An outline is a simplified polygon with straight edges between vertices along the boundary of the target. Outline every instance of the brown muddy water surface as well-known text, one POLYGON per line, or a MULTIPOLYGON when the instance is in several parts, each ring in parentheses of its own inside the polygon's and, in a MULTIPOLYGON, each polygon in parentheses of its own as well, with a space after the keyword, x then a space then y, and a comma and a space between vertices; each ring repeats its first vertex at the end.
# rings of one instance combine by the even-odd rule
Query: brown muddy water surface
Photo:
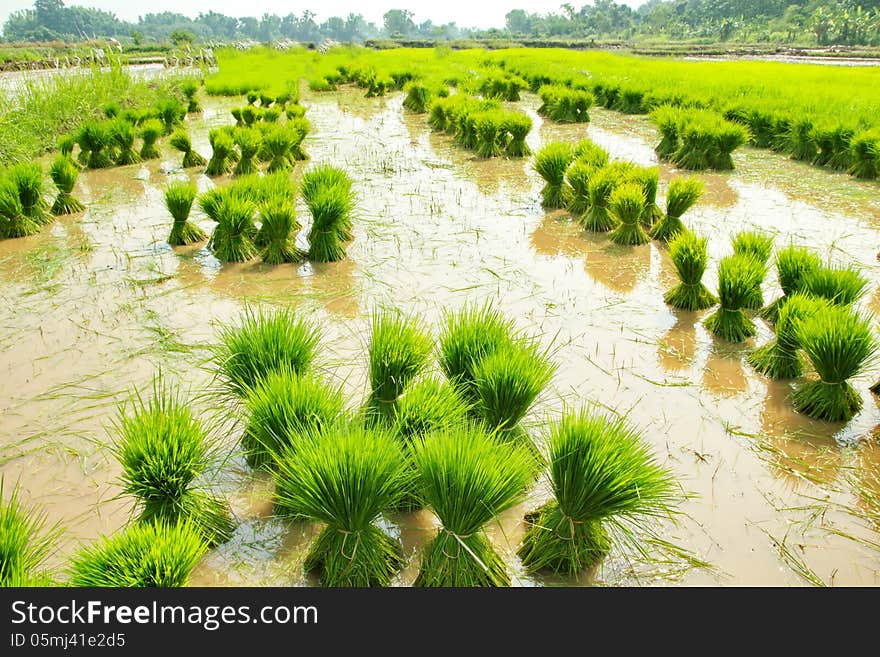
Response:
MULTIPOLYGON (((304 97, 313 131, 305 143, 313 162, 330 162, 350 170, 360 202, 347 260, 328 265, 220 265, 202 245, 172 250, 165 242, 170 225, 161 190, 170 178, 191 177, 203 191, 219 181, 177 167, 181 155, 167 149, 161 161, 81 174, 76 192, 89 207, 85 214, 60 219, 37 236, 0 243, 0 470, 8 482, 20 481, 28 501, 41 505, 65 530, 52 564, 59 569, 79 544, 120 528, 130 517, 132 501, 118 496, 118 468, 106 449, 118 403, 147 386, 157 369, 183 385, 229 446, 230 459, 217 475, 217 486, 229 497, 240 523, 233 540, 206 555, 191 581, 200 585, 314 585, 300 570, 306 548, 319 527, 271 518, 271 481, 249 469, 234 450, 241 430, 210 395, 210 375, 203 363, 218 322, 235 320, 246 303, 292 306, 316 320, 324 329, 320 369, 345 384, 351 405, 360 405, 367 392, 366 345, 370 311, 384 303, 422 317, 436 331, 442 310, 492 298, 520 326, 552 345, 559 371, 526 422, 535 438, 564 405, 594 404, 627 413, 690 495, 678 526, 668 527, 667 536, 713 566, 709 569, 662 563, 644 564, 613 552, 599 569, 573 581, 529 577, 523 571, 514 551, 524 529, 521 516, 547 498, 546 486, 538 485, 528 500, 488 527, 492 540, 509 561, 516 584, 801 585, 811 580, 837 585, 880 584, 880 553, 862 543, 879 537, 859 516, 855 486, 880 474, 879 409, 868 388, 880 373, 873 371, 854 381, 865 402, 862 412, 845 426, 812 421, 792 411, 789 384, 769 382, 744 363, 747 350, 772 336, 760 320, 757 337, 738 347, 715 340, 700 324, 705 313, 676 312, 661 297, 678 279, 665 251, 656 245, 622 248, 573 226, 563 212, 544 213, 539 205, 541 182, 529 160, 481 160, 428 130, 426 118, 404 112, 400 95, 365 100, 359 91, 347 90, 304 97)), ((736 172, 703 175, 708 192, 685 220, 710 238, 711 265, 704 280, 714 289, 719 259, 730 252, 729 235, 756 226, 776 233, 776 245, 807 244, 829 260, 861 266, 872 283, 864 308, 876 312, 880 306, 877 252, 880 247, 880 186, 805 166, 765 151, 742 149, 736 155, 736 172)), ((657 134, 647 119, 595 110, 590 126, 547 125, 536 113, 537 100, 530 96, 520 104, 536 122, 528 141, 534 150, 547 139, 591 137, 617 157, 654 165, 657 134)), ((395 514, 386 520, 412 557, 436 529, 431 513, 395 514)), ((187 119, 196 149, 208 156, 207 128, 233 121, 227 110, 238 102, 207 99, 204 115, 187 119)), ((410 585, 418 569, 415 557, 394 583, 410 585)), ((779 293, 773 272, 763 290, 768 301, 779 293)), ((661 199, 674 170, 661 164, 661 199)), ((302 247, 309 214, 299 206, 302 247)), ((213 224, 195 208, 195 220, 210 232, 213 224)))

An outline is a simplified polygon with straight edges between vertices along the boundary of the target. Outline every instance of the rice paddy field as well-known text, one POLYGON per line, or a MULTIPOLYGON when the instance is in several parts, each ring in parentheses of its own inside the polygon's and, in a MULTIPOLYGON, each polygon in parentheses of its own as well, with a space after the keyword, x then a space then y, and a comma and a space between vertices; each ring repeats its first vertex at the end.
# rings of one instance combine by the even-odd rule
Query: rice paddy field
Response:
POLYGON ((878 70, 760 62, 689 62, 558 51, 333 51, 224 53, 203 86, 181 85, 179 117, 110 110, 107 121, 77 131, 63 148, 37 157, 40 184, 18 164, 4 171, 0 207, 6 238, 0 240, 0 435, 0 549, 7 558, 0 584, 267 586, 874 586, 880 584, 880 409, 873 387, 880 379, 876 312, 880 311, 880 159, 878 70), (172 574, 157 582, 136 570, 152 558, 172 574))

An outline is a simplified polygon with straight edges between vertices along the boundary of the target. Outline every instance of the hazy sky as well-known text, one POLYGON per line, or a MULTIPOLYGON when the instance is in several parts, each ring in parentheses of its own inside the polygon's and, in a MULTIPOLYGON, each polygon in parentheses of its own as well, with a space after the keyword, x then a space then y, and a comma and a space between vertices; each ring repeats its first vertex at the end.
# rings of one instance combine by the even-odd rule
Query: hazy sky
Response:
MULTIPOLYGON (((237 17, 248 15, 260 17, 264 12, 282 15, 293 13, 299 15, 306 9, 313 11, 319 23, 330 16, 345 16, 349 13, 358 13, 381 27, 383 13, 390 8, 408 9, 414 12, 416 23, 430 19, 436 24, 455 22, 461 27, 501 27, 504 23, 504 16, 510 9, 517 8, 536 13, 557 12, 563 3, 558 0, 509 0, 499 1, 462 0, 390 0, 386 2, 347 0, 306 0, 300 3, 287 0, 168 0, 150 0, 146 2, 122 2, 118 0, 67 0, 64 4, 92 7, 115 13, 121 19, 135 21, 140 14, 171 11, 194 17, 201 12, 215 11, 237 17)), ((12 11, 33 7, 33 0, 0 0, 0 26, 12 11)), ((617 0, 635 8, 648 0, 617 0)), ((592 2, 575 1, 570 3, 577 9, 592 2)))

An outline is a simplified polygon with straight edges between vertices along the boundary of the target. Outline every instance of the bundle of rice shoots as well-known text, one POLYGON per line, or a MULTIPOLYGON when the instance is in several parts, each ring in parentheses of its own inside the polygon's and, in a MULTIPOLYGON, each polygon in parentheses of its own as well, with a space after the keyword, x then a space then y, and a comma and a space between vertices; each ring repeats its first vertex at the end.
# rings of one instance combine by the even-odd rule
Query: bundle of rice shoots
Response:
POLYGON ((312 225, 308 235, 310 259, 319 262, 333 262, 343 259, 346 254, 344 242, 348 234, 349 215, 352 205, 352 195, 343 185, 324 186, 306 202, 312 217, 312 225))
POLYGON ((669 243, 673 237, 684 229, 684 225, 680 217, 696 203, 703 194, 704 186, 698 178, 692 177, 686 178, 676 178, 671 181, 667 192, 666 207, 666 212, 654 226, 651 232, 651 238, 669 243))
POLYGON ((669 255, 675 267, 681 282, 664 295, 664 301, 671 306, 682 310, 695 311, 709 308, 718 303, 718 299, 708 290, 702 282, 702 278, 708 262, 707 239, 684 228, 675 234, 669 244, 669 255))
POLYGON ((786 303, 780 307, 777 317, 775 337, 766 344, 754 350, 746 359, 759 372, 774 380, 798 378, 803 374, 803 365, 799 352, 800 347, 798 332, 800 323, 815 313, 827 311, 829 304, 824 300, 795 292, 786 298, 786 303))
POLYGON ((110 126, 109 131, 112 142, 116 150, 115 158, 114 159, 116 164, 122 166, 140 162, 141 158, 135 149, 135 142, 137 135, 137 131, 134 125, 122 118, 113 121, 110 126))
POLYGON ((201 533, 190 523, 169 523, 158 521, 151 523, 138 523, 111 537, 104 537, 98 542, 79 551, 72 559, 70 585, 76 587, 140 588, 166 588, 186 586, 191 572, 207 549, 201 533))
POLYGON ((258 169, 255 163, 256 157, 260 150, 262 143, 262 134, 257 128, 240 128, 235 131, 234 136, 234 141, 239 146, 240 157, 232 175, 239 176, 249 174, 256 173, 258 169))
POLYGON ((293 167, 291 149, 295 139, 295 132, 284 126, 276 126, 265 134, 263 138, 263 148, 269 157, 269 164, 267 170, 270 173, 278 171, 288 171, 293 167))
POLYGON ((196 95, 198 91, 198 84, 192 80, 185 80, 181 86, 181 91, 184 95, 187 101, 187 113, 196 113, 201 112, 202 109, 198 102, 196 95))
POLYGON ((113 161, 109 153, 111 149, 112 137, 105 123, 92 120, 84 123, 77 134, 77 142, 80 147, 80 157, 85 159, 86 167, 93 169, 106 168, 113 165, 113 161))
POLYGON ((804 247, 791 245, 777 252, 775 261, 778 274, 779 284, 783 292, 783 296, 777 299, 761 310, 760 316, 771 322, 776 322, 780 308, 787 302, 790 295, 804 290, 804 279, 807 274, 821 268, 822 264, 818 255, 804 247))
POLYGON ((0 478, 0 587, 27 586, 39 586, 48 585, 50 577, 39 570, 52 550, 53 543, 59 532, 57 527, 47 528, 45 513, 25 507, 20 500, 18 487, 13 488, 11 495, 6 500, 3 494, 4 482, 0 478))
POLYGON ((718 292, 720 307, 704 321, 704 326, 715 335, 729 342, 741 342, 755 334, 755 325, 743 311, 744 306, 754 299, 756 286, 760 290, 760 282, 765 274, 765 267, 753 257, 733 254, 724 258, 719 263, 719 277, 718 292))
POLYGON ((549 142, 540 149, 535 156, 534 169, 546 181, 542 191, 542 205, 545 209, 564 208, 566 204, 566 195, 564 191, 565 173, 573 159, 574 153, 571 144, 563 142, 549 142))
POLYGON ((72 156, 73 149, 76 144, 76 136, 70 133, 68 133, 59 137, 57 144, 59 150, 62 156, 69 158, 72 156))
POLYGON ((81 212, 85 210, 85 206, 72 194, 80 169, 67 157, 59 155, 53 162, 49 170, 50 176, 58 189, 58 194, 52 206, 51 211, 53 215, 63 215, 81 212))
POLYGON ((404 89, 406 96, 403 102, 403 106, 407 109, 417 114, 425 113, 431 98, 431 94, 429 89, 422 81, 412 81, 407 84, 404 89))
POLYGON ((296 246, 295 239, 301 225, 296 219, 294 206, 290 200, 279 199, 262 204, 259 213, 262 221, 257 242, 262 245, 260 255, 263 261, 269 264, 296 263, 304 261, 308 254, 296 246))
POLYGON ((166 98, 159 102, 155 107, 155 115, 159 118, 163 125, 163 135, 171 135, 177 127, 182 124, 186 115, 186 106, 175 98, 166 98))
POLYGON ((576 218, 581 219, 590 208, 589 184, 593 174, 599 169, 596 165, 576 159, 566 171, 565 178, 567 185, 567 209, 576 218))
POLYGON ((169 144, 177 150, 183 153, 182 167, 187 168, 206 165, 207 161, 199 153, 193 150, 191 141, 186 131, 182 129, 178 129, 173 133, 169 139, 169 144))
POLYGON ((309 439, 299 442, 293 452, 283 452, 277 463, 275 500, 277 506, 326 525, 314 541, 304 562, 306 571, 319 573, 321 585, 330 587, 343 586, 356 587, 387 586, 394 574, 403 564, 401 545, 378 528, 376 521, 383 510, 397 505, 406 487, 409 473, 401 447, 390 433, 384 429, 337 425, 309 439))
POLYGON ((0 237, 5 239, 23 237, 36 234, 41 228, 41 224, 25 213, 17 188, 13 182, 7 179, 0 179, 0 237))
POLYGON ((526 157, 531 154, 531 149, 525 141, 532 128, 533 124, 531 118, 525 114, 518 112, 506 112, 504 120, 504 128, 509 135, 509 139, 505 147, 505 153, 508 157, 519 158, 526 157))
POLYGON ((140 126, 140 136, 143 141, 139 155, 142 160, 147 160, 159 158, 160 154, 156 145, 164 129, 162 122, 154 118, 146 121, 140 126))
POLYGON ((582 223, 587 230, 595 232, 606 232, 615 228, 618 222, 611 214, 608 208, 608 203, 613 192, 620 183, 619 172, 610 165, 595 171, 590 180, 588 189, 589 193, 589 208, 583 218, 582 223))
POLYGON ((197 193, 196 185, 192 182, 174 181, 165 189, 165 200, 166 206, 173 219, 173 225, 167 242, 172 246, 189 245, 207 239, 207 235, 195 224, 188 220, 192 205, 197 193))
POLYGON ((853 311, 850 307, 833 305, 804 319, 797 327, 797 339, 819 376, 819 380, 805 381, 797 386, 792 396, 792 402, 796 410, 817 419, 833 422, 844 422, 850 420, 862 407, 862 398, 847 381, 862 372, 876 360, 877 343, 869 321, 853 311))
POLYGON ((408 444, 418 438, 422 438, 434 432, 466 425, 469 408, 454 387, 447 382, 433 378, 426 378, 413 383, 399 396, 395 404, 395 413, 393 431, 408 444))
POLYGON ((212 147, 212 155, 207 165, 205 173, 209 176, 217 176, 226 174, 231 172, 235 165, 236 158, 234 154, 235 145, 232 135, 227 131, 214 129, 209 132, 209 140, 212 147))
POLYGON ((852 266, 841 267, 822 266, 805 273, 802 278, 803 291, 813 296, 823 298, 836 305, 843 306, 851 305, 865 294, 869 282, 852 266))
POLYGON ((745 301, 743 308, 750 310, 759 310, 764 306, 763 293, 761 287, 766 276, 770 256, 772 251, 773 241, 773 236, 755 231, 741 231, 732 238, 733 254, 751 258, 761 266, 761 275, 751 293, 745 301))
POLYGON ((676 484, 672 474, 658 464, 638 433, 623 420, 591 415, 583 411, 567 413, 551 427, 549 442, 549 482, 554 498, 527 517, 528 527, 518 552, 524 566, 532 571, 547 570, 570 577, 598 563, 611 549, 615 541, 640 548, 640 533, 653 537, 652 522, 672 517, 676 501, 676 484))
POLYGON ((642 218, 647 206, 646 197, 642 188, 636 183, 629 182, 616 187, 609 197, 607 203, 609 212, 618 225, 608 234, 612 242, 623 245, 638 245, 650 243, 650 238, 646 232, 642 222, 642 218))
POLYGON ((415 586, 446 587, 509 586, 510 580, 503 560, 490 543, 482 528, 497 515, 520 502, 533 478, 533 456, 513 443, 502 441, 477 427, 462 427, 439 432, 413 444, 412 457, 416 469, 419 495, 443 524, 435 537, 425 548, 415 586))
POLYGON ((209 244, 213 251, 215 257, 222 262, 245 262, 257 257, 258 252, 252 240, 255 230, 253 221, 254 215, 254 204, 249 200, 240 198, 232 194, 222 196, 216 209, 218 222, 212 235, 209 244))

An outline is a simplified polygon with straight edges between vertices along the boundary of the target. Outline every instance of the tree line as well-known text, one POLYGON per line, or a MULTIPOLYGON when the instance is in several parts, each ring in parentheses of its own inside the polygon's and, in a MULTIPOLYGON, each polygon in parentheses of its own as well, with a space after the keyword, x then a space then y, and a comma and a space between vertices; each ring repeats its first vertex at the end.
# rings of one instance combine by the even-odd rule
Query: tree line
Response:
POLYGON ((596 0, 577 9, 570 3, 561 4, 559 12, 540 14, 514 8, 506 14, 504 25, 486 30, 416 20, 413 11, 389 8, 380 27, 356 13, 317 22, 313 11, 284 15, 264 14, 260 17, 231 17, 211 10, 192 18, 175 12, 147 13, 134 22, 120 20, 112 12, 66 4, 61 0, 35 0, 34 7, 12 13, 3 26, 4 41, 80 40, 111 37, 132 40, 137 44, 149 41, 174 41, 225 42, 245 40, 274 42, 286 40, 317 43, 325 39, 357 43, 369 39, 386 38, 440 40, 467 38, 558 38, 595 40, 636 39, 764 42, 857 45, 880 45, 880 0, 651 0, 637 9, 609 0, 596 0))

